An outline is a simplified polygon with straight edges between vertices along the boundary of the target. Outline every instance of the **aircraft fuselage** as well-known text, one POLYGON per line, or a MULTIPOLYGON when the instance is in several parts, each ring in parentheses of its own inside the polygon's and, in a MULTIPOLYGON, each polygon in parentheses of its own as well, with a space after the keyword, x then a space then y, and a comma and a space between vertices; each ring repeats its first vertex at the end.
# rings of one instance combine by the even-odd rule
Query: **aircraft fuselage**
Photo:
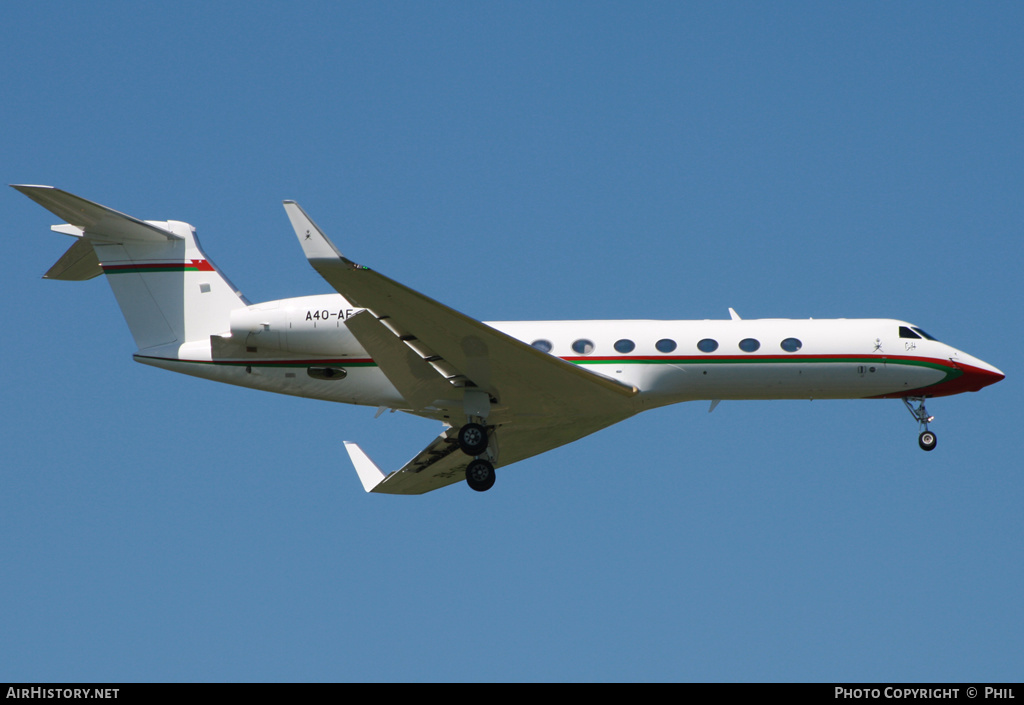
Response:
MULTIPOLYGON (((1002 378, 998 369, 946 344, 929 338, 909 322, 887 319, 730 319, 722 320, 608 320, 492 322, 487 325, 592 372, 638 388, 637 410, 692 400, 819 399, 935 397, 977 390, 1002 378)), ((165 354, 137 354, 137 361, 196 376, 268 391, 369 406, 410 409, 406 402, 344 325, 346 320, 360 311, 338 294, 295 298, 254 305, 232 314, 232 337, 236 345, 223 357, 209 344, 189 343, 165 354), (329 378, 311 376, 321 369, 341 370, 329 378)), ((443 413, 424 413, 441 419, 443 413)))

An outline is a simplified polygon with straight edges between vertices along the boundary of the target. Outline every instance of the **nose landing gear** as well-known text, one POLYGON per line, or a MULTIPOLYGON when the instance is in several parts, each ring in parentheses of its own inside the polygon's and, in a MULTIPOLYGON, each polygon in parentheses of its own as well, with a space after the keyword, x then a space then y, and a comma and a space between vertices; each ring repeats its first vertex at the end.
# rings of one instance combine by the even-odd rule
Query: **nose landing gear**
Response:
POLYGON ((933 416, 928 415, 925 405, 926 397, 904 397, 903 401, 906 407, 918 422, 919 426, 922 430, 919 436, 919 445, 923 451, 931 451, 936 447, 937 441, 936 433, 931 432, 928 428, 928 424, 935 419, 933 416), (913 404, 917 404, 916 408, 913 404))

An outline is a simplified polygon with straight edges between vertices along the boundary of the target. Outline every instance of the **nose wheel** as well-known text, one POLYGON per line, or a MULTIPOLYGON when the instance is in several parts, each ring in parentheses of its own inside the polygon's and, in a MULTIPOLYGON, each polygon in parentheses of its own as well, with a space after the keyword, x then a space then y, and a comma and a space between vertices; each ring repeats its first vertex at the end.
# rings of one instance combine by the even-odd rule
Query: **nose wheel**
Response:
POLYGON ((936 433, 931 432, 928 428, 928 424, 935 419, 929 415, 925 407, 925 397, 904 397, 903 402, 912 415, 917 420, 922 431, 919 435, 919 445, 922 450, 927 451, 931 451, 936 447, 937 441, 936 433))

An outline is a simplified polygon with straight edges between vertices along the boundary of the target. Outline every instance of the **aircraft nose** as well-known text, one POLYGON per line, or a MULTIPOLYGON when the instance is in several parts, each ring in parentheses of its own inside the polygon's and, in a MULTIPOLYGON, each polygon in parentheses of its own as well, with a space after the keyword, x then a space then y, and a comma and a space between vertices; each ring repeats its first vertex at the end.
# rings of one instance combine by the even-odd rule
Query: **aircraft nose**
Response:
POLYGON ((975 364, 964 364, 960 365, 964 372, 962 379, 963 385, 966 391, 977 391, 985 387, 996 383, 1004 379, 1005 375, 998 369, 993 366, 976 359, 969 361, 975 364))

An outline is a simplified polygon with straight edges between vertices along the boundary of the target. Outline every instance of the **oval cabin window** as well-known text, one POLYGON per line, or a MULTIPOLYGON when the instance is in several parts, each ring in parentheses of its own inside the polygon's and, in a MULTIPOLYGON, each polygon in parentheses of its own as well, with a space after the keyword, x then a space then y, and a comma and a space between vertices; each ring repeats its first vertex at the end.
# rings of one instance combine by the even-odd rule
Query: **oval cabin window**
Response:
POLYGON ((584 355, 590 354, 595 348, 594 344, 592 341, 585 339, 578 339, 572 345, 573 351, 579 354, 584 355))

